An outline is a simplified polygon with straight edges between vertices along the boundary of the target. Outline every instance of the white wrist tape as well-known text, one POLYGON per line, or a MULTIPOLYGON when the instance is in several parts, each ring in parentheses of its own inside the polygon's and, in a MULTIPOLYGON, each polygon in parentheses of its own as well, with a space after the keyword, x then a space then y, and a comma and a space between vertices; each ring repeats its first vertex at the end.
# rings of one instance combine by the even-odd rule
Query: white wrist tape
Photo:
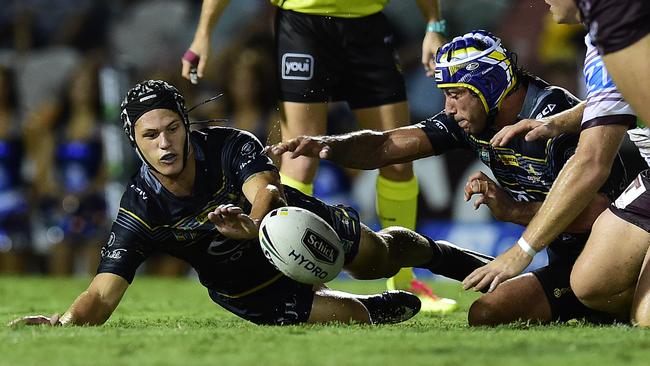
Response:
POLYGON ((517 242, 517 243, 521 249, 531 257, 534 257, 538 252, 522 237, 520 237, 517 242))

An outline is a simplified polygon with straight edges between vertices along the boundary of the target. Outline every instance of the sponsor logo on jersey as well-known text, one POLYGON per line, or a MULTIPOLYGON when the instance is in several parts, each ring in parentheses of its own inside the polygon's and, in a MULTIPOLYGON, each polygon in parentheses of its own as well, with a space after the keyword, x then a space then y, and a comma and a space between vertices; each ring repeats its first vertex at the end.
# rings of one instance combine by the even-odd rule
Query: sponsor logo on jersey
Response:
POLYGON ((556 105, 557 104, 548 104, 541 112, 536 115, 536 119, 538 119, 543 118, 543 117, 548 115, 555 109, 556 105))
POLYGON ((514 155, 511 155, 497 154, 497 159, 501 161, 504 165, 517 166, 519 166, 517 159, 514 155))
POLYGON ((106 245, 107 247, 111 247, 115 242, 116 236, 114 232, 111 232, 109 238, 109 239, 106 245))
POLYGON ((306 229, 304 236, 303 234, 302 243, 312 254, 317 259, 327 263, 334 264, 338 255, 338 251, 336 247, 310 229, 306 229))
POLYGON ((243 146, 241 150, 243 156, 244 155, 249 155, 253 153, 254 153, 255 148, 254 143, 250 141, 243 145, 243 146))
POLYGON ((314 69, 314 60, 312 56, 308 54, 286 53, 283 54, 281 63, 282 67, 282 78, 289 80, 312 80, 314 69))
POLYGON ((148 198, 148 197, 145 191, 138 187, 133 184, 131 184, 130 187, 135 190, 140 197, 144 200, 147 200, 148 198))
POLYGON ((475 62, 471 62, 464 68, 468 71, 472 71, 476 69, 480 66, 479 63, 475 62))

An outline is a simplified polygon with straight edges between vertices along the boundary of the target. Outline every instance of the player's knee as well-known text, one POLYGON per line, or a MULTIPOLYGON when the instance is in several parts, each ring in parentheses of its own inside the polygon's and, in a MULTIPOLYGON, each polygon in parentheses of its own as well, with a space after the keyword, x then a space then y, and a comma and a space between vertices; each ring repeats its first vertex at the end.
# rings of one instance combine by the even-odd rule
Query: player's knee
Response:
POLYGON ((571 273, 570 281, 570 285, 573 292, 577 299, 586 306, 591 307, 598 303, 600 298, 601 300, 605 294, 599 288, 598 284, 593 281, 585 280, 583 276, 577 271, 571 273))
POLYGON ((502 318, 501 314, 501 310, 494 304, 479 298, 471 306, 468 312, 468 324, 471 326, 491 326, 499 324, 501 321, 497 320, 502 318))
POLYGON ((380 173, 384 178, 392 180, 407 180, 413 177, 413 167, 412 163, 406 163, 404 164, 397 164, 384 167, 380 168, 380 173))
POLYGON ((645 314, 641 315, 641 314, 636 313, 632 315, 632 319, 631 320, 632 324, 638 327, 649 328, 650 328, 650 314, 645 314))

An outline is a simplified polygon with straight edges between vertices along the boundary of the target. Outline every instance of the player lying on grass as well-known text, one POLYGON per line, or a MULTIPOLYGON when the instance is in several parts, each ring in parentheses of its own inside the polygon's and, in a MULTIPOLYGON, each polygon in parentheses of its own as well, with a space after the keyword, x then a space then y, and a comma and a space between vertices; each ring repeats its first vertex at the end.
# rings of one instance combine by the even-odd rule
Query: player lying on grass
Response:
MULTIPOLYGON (((497 148, 488 142, 500 130, 523 118, 544 117, 570 108, 580 102, 563 88, 551 86, 542 80, 517 68, 512 54, 503 47, 498 38, 485 31, 475 31, 456 38, 441 48, 436 57, 436 83, 445 92, 445 110, 421 123, 385 132, 364 131, 339 136, 301 137, 269 147, 276 156, 291 151, 291 157, 308 156, 325 158, 347 167, 361 169, 375 169, 382 166, 441 154, 453 149, 466 149, 475 151, 480 159, 493 171, 496 183, 480 172, 470 177, 465 192, 466 199, 479 194, 474 206, 487 205, 498 220, 527 225, 540 206, 562 167, 576 150, 577 135, 562 135, 552 139, 529 142, 522 137, 513 138, 507 145, 497 148)), ((470 325, 491 325, 523 320, 546 322, 581 317, 599 317, 579 302, 569 287, 569 277, 573 264, 584 246, 590 228, 595 219, 625 186, 626 176, 624 168, 619 160, 614 171, 584 211, 549 247, 549 264, 531 273, 516 277, 479 298, 471 307, 468 316, 470 325)))
POLYGON ((17 319, 11 324, 96 325, 104 323, 114 311, 132 280, 139 265, 154 251, 161 251, 190 262, 213 301, 238 316, 258 324, 284 324, 332 322, 393 323, 406 320, 418 312, 421 303, 417 297, 401 290, 372 296, 359 296, 299 283, 281 274, 265 258, 258 241, 258 227, 261 219, 272 209, 286 205, 299 206, 320 216, 336 230, 346 251, 344 268, 355 278, 370 279, 389 277, 405 266, 421 267, 448 275, 446 268, 451 268, 459 279, 487 262, 486 258, 424 237, 410 230, 394 226, 375 233, 359 222, 357 213, 350 207, 332 206, 280 184, 277 169, 262 151, 262 146, 252 134, 236 129, 219 127, 189 132, 190 124, 182 95, 167 82, 150 80, 140 83, 130 90, 122 104, 121 118, 128 138, 143 163, 140 170, 127 185, 110 237, 102 249, 98 273, 89 286, 62 316, 34 316, 17 319))

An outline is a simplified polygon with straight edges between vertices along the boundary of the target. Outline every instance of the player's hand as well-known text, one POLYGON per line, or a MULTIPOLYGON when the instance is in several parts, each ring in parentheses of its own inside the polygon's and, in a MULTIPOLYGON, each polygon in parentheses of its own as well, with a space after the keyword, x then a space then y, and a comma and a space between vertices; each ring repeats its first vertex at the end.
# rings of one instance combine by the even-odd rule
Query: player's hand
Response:
POLYGON ((426 32, 422 45, 422 56, 421 61, 424 68, 427 77, 431 77, 434 76, 435 66, 435 56, 438 49, 446 43, 446 39, 440 34, 435 32, 426 32))
POLYGON ((492 292, 501 283, 521 273, 532 261, 532 257, 523 251, 516 243, 515 245, 486 265, 475 270, 463 280, 462 284, 464 290, 473 289, 476 291, 480 291, 486 288, 488 292, 492 292))
POLYGON ((50 317, 42 315, 34 315, 17 318, 6 324, 10 327, 14 327, 24 325, 42 325, 57 326, 62 325, 60 321, 60 314, 54 314, 50 317))
POLYGON ((290 157, 293 159, 302 156, 325 159, 329 159, 331 156, 331 149, 322 137, 301 136, 265 148, 265 152, 270 153, 278 157, 287 152, 291 152, 290 157))
POLYGON ((551 120, 542 119, 538 120, 530 119, 523 119, 515 124, 502 128, 490 141, 491 144, 496 147, 501 147, 505 146, 516 136, 525 133, 525 141, 534 141, 540 139, 547 139, 555 137, 565 132, 551 120))
POLYGON ((182 77, 190 80, 193 84, 197 84, 199 78, 203 78, 205 67, 209 57, 210 51, 210 43, 209 39, 199 38, 195 38, 195 39, 181 59, 182 65, 182 77))
POLYGON ((468 179, 464 189, 464 195, 465 201, 469 201, 473 195, 480 195, 473 203, 475 211, 482 205, 487 205, 496 219, 500 221, 511 221, 510 218, 516 203, 499 185, 482 172, 479 171, 471 175, 468 179))
POLYGON ((225 236, 232 239, 241 240, 253 239, 257 237, 259 228, 258 224, 239 207, 229 204, 221 205, 212 212, 208 213, 208 219, 213 222, 219 231, 225 236))

